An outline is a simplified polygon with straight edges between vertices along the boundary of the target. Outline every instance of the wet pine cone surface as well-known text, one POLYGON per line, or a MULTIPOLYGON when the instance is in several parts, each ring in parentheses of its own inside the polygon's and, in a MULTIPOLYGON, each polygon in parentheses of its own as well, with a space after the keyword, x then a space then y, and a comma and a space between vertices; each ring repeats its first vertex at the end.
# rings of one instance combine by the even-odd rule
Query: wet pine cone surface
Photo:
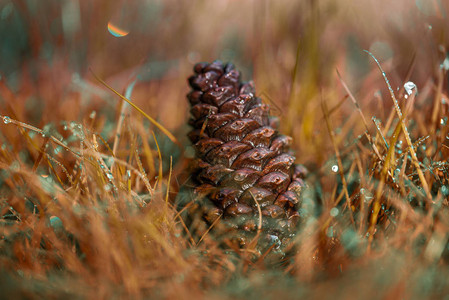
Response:
POLYGON ((189 123, 193 128, 188 135, 195 148, 195 158, 191 164, 190 196, 180 202, 181 207, 185 207, 185 222, 197 242, 206 235, 212 237, 223 245, 245 248, 255 244, 255 251, 261 254, 268 249, 281 253, 294 235, 300 216, 298 212, 301 190, 305 187, 304 178, 306 171, 303 166, 295 165, 295 157, 288 151, 292 141, 290 137, 279 134, 276 128, 276 119, 269 116, 269 106, 256 97, 253 82, 241 83, 240 74, 232 64, 223 64, 220 60, 212 63, 199 63, 194 66, 195 74, 188 79, 192 90, 187 96, 191 106, 191 118, 189 123))

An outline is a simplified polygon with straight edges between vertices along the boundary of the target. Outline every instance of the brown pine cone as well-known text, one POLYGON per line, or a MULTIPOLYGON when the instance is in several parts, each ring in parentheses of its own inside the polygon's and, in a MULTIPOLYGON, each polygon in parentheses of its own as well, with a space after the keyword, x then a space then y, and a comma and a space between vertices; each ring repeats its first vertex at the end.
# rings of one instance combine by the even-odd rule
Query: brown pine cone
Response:
POLYGON ((294 234, 299 217, 300 193, 304 186, 305 168, 294 164, 295 158, 288 150, 292 139, 277 132, 275 120, 269 116, 269 106, 256 97, 253 82, 241 83, 240 74, 232 64, 223 64, 220 60, 212 63, 197 63, 194 68, 195 74, 188 79, 192 90, 187 96, 191 106, 191 118, 189 123, 194 129, 188 134, 196 153, 196 159, 192 164, 192 185, 194 186, 193 199, 188 200, 190 207, 188 211, 189 217, 187 221, 190 231, 197 231, 196 236, 210 235, 224 244, 237 243, 239 247, 247 247, 257 235, 258 241, 256 249, 261 252, 271 247, 279 251, 283 249, 294 234), (200 213, 192 213, 192 209, 200 213))

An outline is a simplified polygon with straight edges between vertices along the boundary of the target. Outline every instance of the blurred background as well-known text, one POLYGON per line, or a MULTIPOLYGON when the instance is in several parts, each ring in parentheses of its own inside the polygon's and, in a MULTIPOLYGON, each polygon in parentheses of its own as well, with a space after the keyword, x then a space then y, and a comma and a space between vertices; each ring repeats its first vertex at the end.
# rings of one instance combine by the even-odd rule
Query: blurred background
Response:
MULTIPOLYGON (((412 141, 421 143, 421 155, 427 150, 427 162, 421 157, 429 179, 434 161, 447 167, 447 133, 449 49, 449 0, 217 0, 213 1, 199 0, 0 0, 0 116, 8 116, 0 127, 0 187, 1 209, 6 212, 12 207, 30 218, 6 228, 21 238, 23 232, 32 232, 33 241, 18 239, 3 250, 7 235, 0 232, 0 266, 10 266, 24 290, 29 289, 27 280, 22 282, 24 271, 50 283, 64 294, 69 286, 72 292, 107 297, 107 290, 150 290, 156 285, 163 295, 204 295, 204 287, 223 284, 226 293, 248 296, 247 290, 256 285, 264 299, 277 279, 281 292, 299 293, 291 287, 298 284, 264 271, 252 279, 234 277, 232 264, 217 267, 223 256, 194 256, 184 239, 170 230, 175 228, 175 209, 167 211, 165 195, 176 194, 176 188, 164 188, 182 182, 179 175, 185 166, 182 155, 193 157, 192 148, 187 146, 189 108, 186 95, 189 91, 187 80, 195 63, 218 59, 236 64, 244 80, 254 80, 258 96, 271 106, 273 114, 280 118, 280 131, 292 136, 298 163, 306 164, 312 174, 313 190, 322 208, 315 224, 308 221, 296 262, 301 286, 317 296, 321 293, 348 299, 371 295, 387 299, 397 299, 421 290, 425 297, 433 285, 447 287, 447 260, 449 256, 447 214, 417 217, 412 208, 402 207, 397 234, 389 233, 390 226, 376 234, 379 252, 365 252, 370 200, 378 179, 372 175, 376 159, 364 136, 376 137, 382 156, 389 147, 379 138, 379 132, 390 138, 397 121, 391 97, 381 72, 366 50, 372 53, 382 66, 401 107, 405 107, 404 84, 412 80, 418 90, 407 121, 412 141), (110 156, 113 147, 116 156, 138 169, 155 189, 154 199, 146 209, 131 213, 119 206, 127 222, 118 221, 114 213, 97 212, 96 196, 103 197, 115 205, 122 205, 112 194, 109 183, 115 175, 130 197, 140 192, 147 193, 141 179, 120 176, 118 167, 115 173, 104 173, 104 162, 93 164, 88 148, 110 156), (363 213, 357 235, 348 218, 354 208, 332 215, 343 196, 335 149, 340 149, 346 179, 356 195, 360 184, 360 205, 363 213), (177 147, 138 112, 122 105, 122 100, 97 80, 94 74, 121 93, 174 134, 182 146, 177 147), (47 228, 52 219, 62 222, 84 248, 83 255, 78 255, 47 228), (65 188, 56 205, 48 204, 45 219, 24 208, 24 197, 37 197, 44 203, 55 203, 52 193, 61 187, 65 188), (436 261, 416 260, 425 233, 430 245, 437 244, 439 253, 429 252, 436 261), (70 286, 48 272, 63 262, 68 273, 78 275, 70 286), (51 241, 50 258, 42 259, 41 234, 51 241), (334 275, 348 275, 340 280, 322 280, 318 273, 326 268, 334 275), (92 222, 86 222, 72 204, 79 200, 92 222), (367 121, 365 125, 347 91, 357 100, 367 121), (324 116, 322 102, 328 107, 329 130, 324 116), (444 233, 439 245, 433 234, 439 230, 444 233), (348 272, 350 263, 364 272, 348 272), (122 137, 115 139, 116 130, 123 127, 122 137), (340 235, 344 249, 333 242, 340 235), (443 248, 445 252, 445 264, 439 262, 443 248), (130 235, 137 246, 128 248, 130 235), (122 123, 120 117, 122 112, 130 114, 122 123), (329 131, 335 133, 335 142, 329 138, 329 131), (163 169, 158 172, 160 152, 163 169), (101 222, 111 225, 102 231, 101 222), (84 190, 83 185, 90 188, 93 196, 84 190), (172 155, 174 172, 169 172, 172 155), (380 121, 378 130, 372 118, 380 121), (62 143, 55 144, 50 135, 62 143)), ((399 140, 395 147, 405 152, 406 143, 399 140)), ((9 287, 9 281, 0 279, 0 289, 9 287)), ((271 293, 278 299, 281 294, 274 289, 271 293)))
MULTIPOLYGON (((383 66, 394 89, 400 89, 406 81, 411 80, 424 92, 434 89, 438 79, 439 67, 448 68, 447 49, 449 38, 447 15, 449 11, 449 1, 439 0, 388 1, 384 0, 347 1, 325 0, 318 1, 222 0, 218 1, 130 0, 110 1, 48 0, 44 1, 0 0, 0 68, 3 92, 0 97, 0 113, 13 116, 41 128, 50 122, 75 120, 80 121, 93 112, 113 122, 118 114, 119 99, 95 80, 90 70, 123 94, 132 83, 131 99, 142 109, 156 119, 182 139, 188 114, 188 104, 185 98, 188 89, 186 78, 191 74, 194 63, 219 59, 232 62, 240 69, 245 80, 254 79, 259 97, 272 105, 273 114, 280 116, 282 131, 293 136, 301 162, 311 160, 320 164, 325 158, 322 154, 330 144, 323 141, 329 136, 320 133, 324 129, 320 101, 325 98, 330 108, 338 106, 338 114, 331 115, 334 123, 341 124, 344 135, 350 130, 355 137, 363 132, 363 126, 353 120, 354 105, 348 100, 344 101, 345 92, 337 76, 337 69, 368 117, 384 118, 384 111, 392 103, 382 77, 372 60, 363 50, 370 50, 383 66)), ((105 133, 114 127, 105 122, 101 130, 105 133)), ((426 107, 426 97, 421 97, 417 104, 426 107)))

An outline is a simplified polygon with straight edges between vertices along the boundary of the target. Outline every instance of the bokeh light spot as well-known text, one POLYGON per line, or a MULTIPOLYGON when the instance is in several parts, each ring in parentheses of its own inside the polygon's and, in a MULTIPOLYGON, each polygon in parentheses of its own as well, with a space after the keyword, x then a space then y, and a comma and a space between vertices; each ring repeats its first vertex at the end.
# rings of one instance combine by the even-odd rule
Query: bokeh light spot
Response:
POLYGON ((129 34, 129 31, 126 31, 126 30, 115 25, 110 22, 108 24, 108 30, 113 36, 117 37, 121 37, 125 36, 129 34))

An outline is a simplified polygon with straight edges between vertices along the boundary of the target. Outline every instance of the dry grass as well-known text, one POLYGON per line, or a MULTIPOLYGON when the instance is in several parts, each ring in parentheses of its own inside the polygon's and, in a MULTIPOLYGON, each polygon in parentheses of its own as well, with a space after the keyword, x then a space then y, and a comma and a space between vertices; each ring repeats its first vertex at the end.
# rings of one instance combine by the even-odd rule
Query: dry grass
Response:
POLYGON ((448 75, 449 7, 446 1, 364 1, 363 5, 353 1, 137 1, 132 3, 108 1, 49 1, 39 6, 20 0, 7 2, 0 10, 0 33, 2 40, 0 95, 0 188, 0 290, 11 298, 217 298, 287 298, 380 299, 447 297, 449 289, 447 282, 449 257, 449 174, 448 75), (210 241, 194 246, 190 238, 183 234, 183 223, 172 204, 187 176, 184 171, 192 153, 186 140, 188 107, 186 79, 194 62, 218 58, 232 61, 242 70, 244 79, 254 78, 259 96, 273 107, 273 113, 280 116, 282 132, 292 135, 298 163, 306 164, 310 172, 301 210, 303 220, 294 244, 295 252, 286 265, 277 268, 247 260, 244 254, 221 250, 210 241), (106 31, 110 20, 130 31, 127 36, 116 38, 106 31), (141 113, 96 79, 89 68, 112 88, 132 101, 141 113), (410 95, 403 87, 408 80, 417 84, 410 95))

